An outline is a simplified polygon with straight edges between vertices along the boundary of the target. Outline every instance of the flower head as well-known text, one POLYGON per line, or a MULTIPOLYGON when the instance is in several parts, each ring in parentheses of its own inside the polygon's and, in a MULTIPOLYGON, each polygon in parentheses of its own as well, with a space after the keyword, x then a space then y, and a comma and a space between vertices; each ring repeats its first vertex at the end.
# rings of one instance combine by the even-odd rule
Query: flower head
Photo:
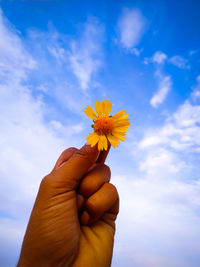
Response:
POLYGON ((94 131, 88 135, 87 140, 89 144, 93 147, 94 146, 98 143, 98 149, 101 150, 107 150, 108 146, 108 141, 115 148, 120 144, 119 140, 124 141, 125 139, 125 135, 128 130, 128 128, 130 124, 128 117, 128 115, 124 109, 120 111, 114 115, 113 116, 109 115, 111 111, 112 107, 112 105, 110 101, 105 99, 104 101, 95 101, 95 112, 93 108, 88 105, 84 111, 87 116, 93 120, 92 129, 93 127, 94 131))

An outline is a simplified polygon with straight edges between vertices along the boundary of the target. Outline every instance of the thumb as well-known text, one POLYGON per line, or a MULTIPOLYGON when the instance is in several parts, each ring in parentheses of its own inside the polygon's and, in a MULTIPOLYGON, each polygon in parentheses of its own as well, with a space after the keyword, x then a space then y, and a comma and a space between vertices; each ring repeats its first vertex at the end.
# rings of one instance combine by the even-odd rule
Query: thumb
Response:
POLYGON ((56 182, 60 183, 65 186, 67 190, 72 190, 76 189, 77 185, 78 185, 81 178, 86 174, 90 167, 94 164, 97 159, 99 155, 99 152, 97 146, 91 147, 90 145, 86 144, 81 148, 81 149, 77 150, 69 160, 59 168, 52 173, 53 177, 54 176, 53 180, 56 182))

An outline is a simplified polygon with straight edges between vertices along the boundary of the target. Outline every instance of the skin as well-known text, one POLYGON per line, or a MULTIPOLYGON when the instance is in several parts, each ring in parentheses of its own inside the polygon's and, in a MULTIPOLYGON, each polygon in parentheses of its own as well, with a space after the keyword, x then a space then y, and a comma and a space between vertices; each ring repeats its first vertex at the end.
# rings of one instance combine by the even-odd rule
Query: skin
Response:
POLYGON ((45 177, 42 181, 39 190, 30 218, 22 246, 20 258, 17 267, 95 267, 107 267, 111 265, 115 230, 115 222, 119 209, 119 197, 116 188, 110 182, 110 168, 104 164, 104 162, 108 152, 99 152, 96 146, 92 148, 87 144, 79 150, 75 148, 70 148, 64 151, 59 158, 52 172, 45 177))

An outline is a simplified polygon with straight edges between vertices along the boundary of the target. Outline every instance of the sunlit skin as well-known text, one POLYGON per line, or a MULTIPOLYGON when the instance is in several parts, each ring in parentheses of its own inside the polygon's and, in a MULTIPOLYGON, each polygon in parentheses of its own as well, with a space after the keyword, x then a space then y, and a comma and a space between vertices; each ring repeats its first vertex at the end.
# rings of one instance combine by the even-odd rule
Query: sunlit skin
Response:
POLYGON ((20 258, 17 267, 106 267, 110 266, 112 257, 115 228, 115 222, 119 208, 119 197, 116 189, 110 182, 110 168, 104 164, 107 152, 99 152, 97 146, 84 145, 80 150, 73 148, 68 149, 63 152, 59 158, 52 172, 42 180, 39 190, 26 232, 23 243, 20 258))

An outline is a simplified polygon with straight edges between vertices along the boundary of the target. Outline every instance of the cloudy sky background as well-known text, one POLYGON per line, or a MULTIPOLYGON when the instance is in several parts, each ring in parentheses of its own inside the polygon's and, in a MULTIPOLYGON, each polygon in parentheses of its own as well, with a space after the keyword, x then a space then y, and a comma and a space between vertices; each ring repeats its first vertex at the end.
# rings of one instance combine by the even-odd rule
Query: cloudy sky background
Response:
POLYGON ((87 104, 93 105, 95 100, 109 99, 113 104, 113 113, 125 108, 130 115, 131 125, 126 141, 117 150, 111 149, 107 163, 112 169, 112 181, 118 188, 121 201, 121 208, 117 223, 117 230, 112 267, 188 267, 198 267, 200 260, 200 109, 200 1, 163 1, 84 1, 61 1, 53 0, 40 1, 0 0, 0 7, 0 180, 0 267, 14 267, 17 261, 23 236, 35 197, 42 177, 50 171, 60 153, 69 146, 82 147, 90 130, 91 121, 84 115, 83 110, 87 104))

